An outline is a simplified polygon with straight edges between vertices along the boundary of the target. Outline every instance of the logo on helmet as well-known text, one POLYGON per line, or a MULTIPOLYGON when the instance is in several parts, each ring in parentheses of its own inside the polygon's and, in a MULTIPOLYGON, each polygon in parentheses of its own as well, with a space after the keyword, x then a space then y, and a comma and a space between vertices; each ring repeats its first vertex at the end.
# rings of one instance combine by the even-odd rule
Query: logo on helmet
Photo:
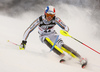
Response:
POLYGON ((45 13, 51 14, 55 14, 55 8, 52 6, 47 6, 45 9, 45 13))

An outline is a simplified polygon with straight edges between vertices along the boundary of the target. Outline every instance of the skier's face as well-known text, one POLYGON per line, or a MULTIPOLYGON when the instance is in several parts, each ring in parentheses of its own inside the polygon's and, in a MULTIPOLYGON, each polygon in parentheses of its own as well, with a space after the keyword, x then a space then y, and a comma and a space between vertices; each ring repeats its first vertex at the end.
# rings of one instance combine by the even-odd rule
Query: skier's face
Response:
POLYGON ((53 20, 51 19, 56 15, 54 14, 50 14, 46 13, 46 19, 49 21, 53 20))

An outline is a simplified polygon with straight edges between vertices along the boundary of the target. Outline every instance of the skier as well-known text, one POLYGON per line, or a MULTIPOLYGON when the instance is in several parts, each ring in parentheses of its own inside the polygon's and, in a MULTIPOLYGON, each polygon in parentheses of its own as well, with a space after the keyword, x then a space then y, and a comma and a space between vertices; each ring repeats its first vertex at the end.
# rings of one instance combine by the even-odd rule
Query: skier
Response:
MULTIPOLYGON (((46 44, 49 48, 53 48, 51 47, 53 46, 58 35, 54 29, 54 26, 57 25, 59 26, 64 30, 68 32, 69 30, 68 26, 65 25, 60 18, 55 16, 55 8, 52 6, 48 6, 45 8, 44 15, 42 15, 35 20, 27 29, 24 33, 23 39, 21 44, 19 48, 21 49, 19 50, 24 50, 27 42, 27 39, 30 33, 38 26, 38 32, 40 36, 39 37, 42 43, 46 44)), ((71 48, 65 44, 64 43, 62 39, 60 38, 58 38, 58 39, 55 46, 54 45, 53 51, 61 57, 60 63, 61 62, 67 61, 66 60, 66 56, 63 51, 64 51, 66 52, 74 58, 78 59, 78 60, 82 66, 82 69, 86 64, 87 66, 87 60, 83 58, 75 51, 71 48)))

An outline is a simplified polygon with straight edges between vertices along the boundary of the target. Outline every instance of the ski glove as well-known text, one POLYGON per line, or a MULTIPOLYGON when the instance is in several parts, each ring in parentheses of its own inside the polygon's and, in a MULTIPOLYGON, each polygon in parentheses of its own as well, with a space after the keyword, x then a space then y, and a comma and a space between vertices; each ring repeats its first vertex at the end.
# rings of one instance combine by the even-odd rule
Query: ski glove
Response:
POLYGON ((20 50, 24 50, 26 45, 27 41, 25 41, 23 40, 19 47, 20 50))
POLYGON ((69 32, 69 27, 67 26, 63 29, 68 32, 69 32))

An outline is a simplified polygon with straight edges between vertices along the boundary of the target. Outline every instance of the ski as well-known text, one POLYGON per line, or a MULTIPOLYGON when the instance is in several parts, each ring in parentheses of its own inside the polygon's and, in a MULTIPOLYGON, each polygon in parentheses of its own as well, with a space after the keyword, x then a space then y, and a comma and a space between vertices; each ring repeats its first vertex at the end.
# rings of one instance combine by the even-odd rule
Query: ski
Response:
POLYGON ((87 59, 82 58, 80 61, 80 62, 82 66, 80 67, 85 68, 87 65, 87 59))
MULTIPOLYGON (((87 60, 85 59, 81 61, 83 62, 81 63, 80 61, 81 67, 82 68, 84 69, 87 65, 87 60)), ((61 59, 59 62, 63 64, 65 64, 66 60, 65 59, 61 59)))

